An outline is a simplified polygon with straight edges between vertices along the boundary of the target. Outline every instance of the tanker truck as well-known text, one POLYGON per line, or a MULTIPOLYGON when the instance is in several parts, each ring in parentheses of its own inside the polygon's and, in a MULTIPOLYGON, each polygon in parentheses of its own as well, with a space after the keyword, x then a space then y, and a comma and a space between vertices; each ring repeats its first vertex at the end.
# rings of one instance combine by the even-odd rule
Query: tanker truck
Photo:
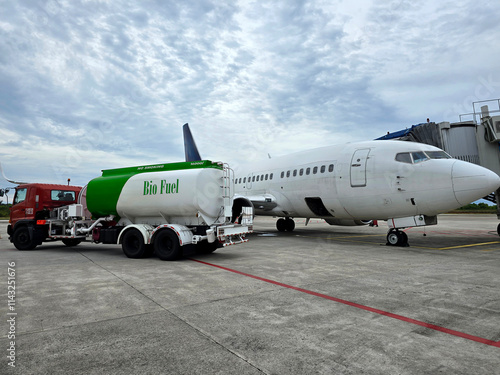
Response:
POLYGON ((30 250, 46 241, 61 241, 67 246, 75 246, 84 241, 106 244, 121 244, 123 251, 128 258, 143 258, 155 253, 161 260, 174 260, 180 257, 185 246, 193 244, 199 253, 212 253, 216 248, 247 242, 245 235, 253 231, 253 209, 250 203, 233 200, 233 173, 227 164, 204 160, 200 161, 160 164, 103 170, 101 176, 92 180, 83 188, 73 186, 42 184, 21 184, 16 189, 8 229, 10 240, 18 250, 30 250))

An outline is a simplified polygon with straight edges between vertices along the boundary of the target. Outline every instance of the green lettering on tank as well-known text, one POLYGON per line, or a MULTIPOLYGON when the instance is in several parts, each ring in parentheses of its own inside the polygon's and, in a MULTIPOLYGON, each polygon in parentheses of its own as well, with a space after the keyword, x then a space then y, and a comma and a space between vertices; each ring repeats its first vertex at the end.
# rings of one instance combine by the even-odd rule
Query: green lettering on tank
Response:
MULTIPOLYGON (((89 182, 87 186, 87 207, 94 218, 102 217, 112 215, 116 216, 115 220, 119 220, 117 209, 117 203, 125 183, 134 175, 142 173, 194 169, 212 168, 222 170, 223 168, 221 164, 207 160, 202 161, 171 163, 132 167, 104 170, 102 172, 102 176, 94 179, 89 182)), ((179 191, 179 179, 175 182, 169 182, 165 180, 162 192, 162 183, 160 183, 160 194, 177 194, 179 191), (171 193, 166 193, 168 189, 171 193)), ((144 182, 142 195, 156 195, 159 187, 150 180, 144 182)), ((138 192, 139 196, 142 193, 138 192)))
POLYGON ((157 195, 159 191, 159 195, 170 194, 177 194, 179 187, 179 179, 177 179, 176 182, 169 182, 166 180, 160 180, 160 188, 158 191, 158 185, 152 181, 144 181, 143 188, 143 196, 150 195, 157 195))

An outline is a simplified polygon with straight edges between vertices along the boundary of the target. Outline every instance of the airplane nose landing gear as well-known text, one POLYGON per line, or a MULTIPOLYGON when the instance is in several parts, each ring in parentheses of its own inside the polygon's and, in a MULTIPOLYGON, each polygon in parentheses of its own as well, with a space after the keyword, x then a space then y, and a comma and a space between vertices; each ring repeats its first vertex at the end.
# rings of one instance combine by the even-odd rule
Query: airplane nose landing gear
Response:
POLYGON ((278 231, 282 232, 287 231, 293 231, 295 227, 295 223, 292 218, 286 217, 288 218, 281 218, 276 222, 276 226, 278 230, 278 231))
POLYGON ((390 229, 387 235, 387 244, 385 245, 392 246, 396 246, 407 247, 409 246, 408 241, 408 237, 406 233, 397 229, 390 229))

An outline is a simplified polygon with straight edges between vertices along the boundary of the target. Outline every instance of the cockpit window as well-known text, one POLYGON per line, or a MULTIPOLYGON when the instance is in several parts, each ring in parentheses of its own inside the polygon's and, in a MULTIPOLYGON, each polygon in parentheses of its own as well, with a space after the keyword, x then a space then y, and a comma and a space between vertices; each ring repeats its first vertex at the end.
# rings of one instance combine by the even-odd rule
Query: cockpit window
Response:
POLYGON ((429 157, 423 152, 412 152, 412 155, 414 163, 418 163, 429 159, 429 157))
POLYGON ((397 153, 395 160, 401 162, 413 164, 411 163, 417 163, 425 161, 431 159, 448 159, 453 158, 444 151, 420 151, 416 152, 397 153))
POLYGON ((411 158, 410 153, 398 153, 395 160, 400 162, 409 163, 411 164, 412 163, 412 159, 411 158))
POLYGON ((443 151, 426 151, 427 156, 432 159, 448 159, 452 158, 450 155, 443 151))

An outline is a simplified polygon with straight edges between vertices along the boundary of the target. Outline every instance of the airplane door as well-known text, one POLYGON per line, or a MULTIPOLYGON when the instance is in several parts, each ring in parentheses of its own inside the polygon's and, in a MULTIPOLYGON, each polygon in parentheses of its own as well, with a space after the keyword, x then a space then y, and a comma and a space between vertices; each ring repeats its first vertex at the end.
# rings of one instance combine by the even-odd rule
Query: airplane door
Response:
POLYGON ((252 179, 251 181, 253 174, 253 173, 248 175, 246 183, 246 187, 247 189, 251 189, 252 185, 252 179))
POLYGON ((354 152, 351 162, 350 171, 351 187, 362 187, 366 186, 366 165, 370 149, 359 149, 354 152))

